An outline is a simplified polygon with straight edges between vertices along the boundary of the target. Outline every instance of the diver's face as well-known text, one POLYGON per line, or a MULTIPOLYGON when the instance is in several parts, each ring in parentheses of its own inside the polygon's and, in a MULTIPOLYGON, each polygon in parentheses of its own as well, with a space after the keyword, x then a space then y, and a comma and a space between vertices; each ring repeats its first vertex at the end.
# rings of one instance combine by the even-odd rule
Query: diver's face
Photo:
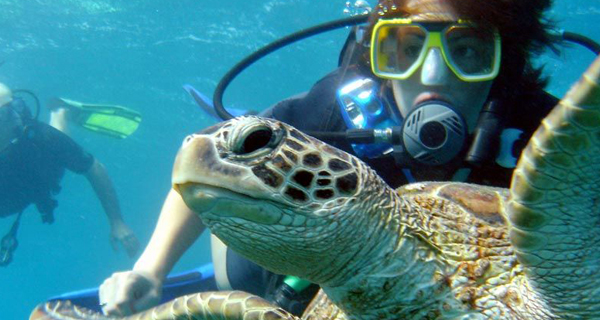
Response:
MULTIPOLYGON (((470 133, 474 130, 480 111, 487 98, 493 81, 466 82, 459 79, 446 64, 439 48, 434 47, 429 49, 423 64, 412 76, 404 80, 391 80, 395 99, 403 118, 418 104, 431 100, 441 100, 450 104, 464 117, 470 133)), ((414 14, 409 17, 414 21, 456 21, 460 18, 455 14, 454 9, 444 0, 408 0, 407 5, 408 9, 414 14)))
POLYGON ((8 107, 4 106, 0 106, 0 152, 6 149, 10 144, 16 137, 17 129, 21 126, 21 122, 20 118, 16 115, 14 111, 8 107))

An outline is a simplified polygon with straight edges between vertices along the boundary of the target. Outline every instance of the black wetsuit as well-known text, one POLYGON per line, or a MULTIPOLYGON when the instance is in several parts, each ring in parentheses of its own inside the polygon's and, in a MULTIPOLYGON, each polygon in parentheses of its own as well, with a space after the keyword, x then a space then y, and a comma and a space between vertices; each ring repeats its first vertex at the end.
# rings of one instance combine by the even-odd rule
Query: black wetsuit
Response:
MULTIPOLYGON (((335 98, 336 91, 343 83, 348 74, 343 77, 338 69, 325 77, 315 84, 310 91, 299 97, 287 99, 264 111, 259 115, 276 119, 287 123, 305 132, 318 131, 340 132, 348 129, 341 115, 339 106, 335 98)), ((461 181, 508 188, 513 168, 507 168, 499 165, 493 161, 474 167, 459 160, 451 170, 447 164, 439 168, 423 166, 411 169, 411 180, 396 163, 392 156, 375 159, 363 159, 393 188, 415 181, 443 181, 452 180, 455 170, 464 167, 470 167, 470 172, 466 180, 461 181)), ((237 254, 233 250, 228 250, 227 257, 227 273, 231 284, 234 289, 247 291, 264 297, 271 298, 272 292, 282 282, 283 276, 274 275, 237 254)), ((546 115, 557 102, 556 98, 544 92, 529 93, 525 100, 538 105, 536 109, 540 113, 534 114, 527 114, 507 115, 505 127, 519 129, 522 133, 518 140, 513 141, 510 151, 516 159, 532 134, 546 115)), ((285 305, 283 307, 297 314, 304 310, 316 292, 318 287, 312 286, 299 294, 296 307, 291 308, 285 305)), ((343 141, 325 141, 347 152, 354 154, 351 145, 343 141)))
POLYGON ((54 196, 60 192, 60 182, 66 170, 81 174, 87 172, 94 162, 94 158, 69 137, 60 131, 46 124, 32 119, 27 113, 21 100, 16 99, 8 107, 14 108, 25 123, 25 127, 21 136, 4 150, 0 154, 0 217, 4 217, 22 212, 29 205, 34 204, 42 215, 43 221, 49 223, 53 222, 53 212, 57 204, 54 196))

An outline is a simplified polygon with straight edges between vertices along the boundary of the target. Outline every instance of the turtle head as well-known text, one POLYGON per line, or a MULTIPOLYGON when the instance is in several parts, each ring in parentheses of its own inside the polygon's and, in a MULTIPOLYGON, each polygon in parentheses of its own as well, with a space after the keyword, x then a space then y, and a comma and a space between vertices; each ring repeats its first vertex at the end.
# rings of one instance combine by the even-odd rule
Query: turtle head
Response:
POLYGON ((317 282, 326 275, 307 274, 307 269, 325 269, 318 266, 332 263, 332 251, 355 250, 361 245, 355 230, 360 228, 362 212, 358 209, 369 201, 359 198, 366 186, 362 184, 371 171, 357 159, 318 140, 304 134, 292 127, 277 121, 256 117, 239 117, 206 129, 185 139, 174 165, 173 184, 189 207, 198 214, 210 230, 231 248, 268 269, 277 273, 297 275, 317 282))

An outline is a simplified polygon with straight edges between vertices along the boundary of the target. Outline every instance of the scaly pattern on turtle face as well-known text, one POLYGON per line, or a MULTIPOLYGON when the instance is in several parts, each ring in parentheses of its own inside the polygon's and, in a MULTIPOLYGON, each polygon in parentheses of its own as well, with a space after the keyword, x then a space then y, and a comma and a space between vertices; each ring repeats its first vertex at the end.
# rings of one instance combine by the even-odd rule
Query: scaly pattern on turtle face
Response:
MULTIPOLYGON (((194 152, 206 152, 201 155, 202 162, 210 162, 206 169, 218 171, 221 179, 224 175, 233 179, 257 180, 256 184, 263 184, 257 190, 263 196, 262 192, 272 193, 280 201, 284 201, 287 206, 317 208, 322 205, 326 207, 333 205, 328 201, 334 198, 343 201, 340 195, 352 196, 358 192, 358 162, 347 154, 321 143, 291 127, 255 117, 241 117, 228 122, 211 127, 202 131, 203 141, 194 139, 199 135, 189 136, 184 143, 182 154, 193 148, 186 148, 187 143, 203 144, 209 142, 204 140, 209 139, 212 145, 200 146, 194 152), (251 170, 251 174, 245 170, 240 170, 241 167, 251 170)), ((177 166, 174 170, 176 178, 189 172, 178 172, 177 166)), ((239 191, 245 192, 249 188, 245 187, 239 191)))
POLYGON ((356 212, 367 212, 366 207, 376 205, 376 201, 367 199, 390 198, 393 193, 380 179, 376 179, 375 173, 353 157, 281 123, 256 117, 241 117, 205 130, 200 134, 188 137, 179 152, 174 170, 173 183, 181 192, 188 206, 200 214, 207 226, 227 244, 237 248, 239 252, 264 265, 269 265, 273 271, 284 274, 296 274, 323 282, 335 281, 340 275, 333 267, 344 263, 341 259, 350 260, 351 256, 346 257, 331 255, 331 250, 354 252, 359 249, 355 240, 369 234, 352 231, 364 229, 370 218, 356 212), (286 236, 286 243, 281 243, 280 237, 286 236), (360 210, 346 210, 355 207, 360 210))

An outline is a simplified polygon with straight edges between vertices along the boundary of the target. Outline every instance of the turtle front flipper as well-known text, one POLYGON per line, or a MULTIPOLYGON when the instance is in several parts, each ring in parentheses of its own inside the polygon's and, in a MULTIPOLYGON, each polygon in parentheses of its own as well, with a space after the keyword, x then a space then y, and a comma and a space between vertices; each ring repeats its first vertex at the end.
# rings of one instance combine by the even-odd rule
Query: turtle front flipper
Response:
POLYGON ((542 123, 530 141, 514 172, 507 212, 511 223, 510 238, 516 250, 519 261, 523 264, 532 287, 539 291, 556 315, 571 319, 594 319, 600 317, 600 85, 600 56, 542 123))
POLYGON ((42 304, 36 307, 30 316, 30 320, 175 320, 184 319, 209 320, 299 320, 297 317, 259 297, 245 292, 237 291, 222 291, 218 292, 205 292, 183 296, 146 311, 123 318, 106 317, 99 313, 79 307, 67 301, 53 301, 42 304))

